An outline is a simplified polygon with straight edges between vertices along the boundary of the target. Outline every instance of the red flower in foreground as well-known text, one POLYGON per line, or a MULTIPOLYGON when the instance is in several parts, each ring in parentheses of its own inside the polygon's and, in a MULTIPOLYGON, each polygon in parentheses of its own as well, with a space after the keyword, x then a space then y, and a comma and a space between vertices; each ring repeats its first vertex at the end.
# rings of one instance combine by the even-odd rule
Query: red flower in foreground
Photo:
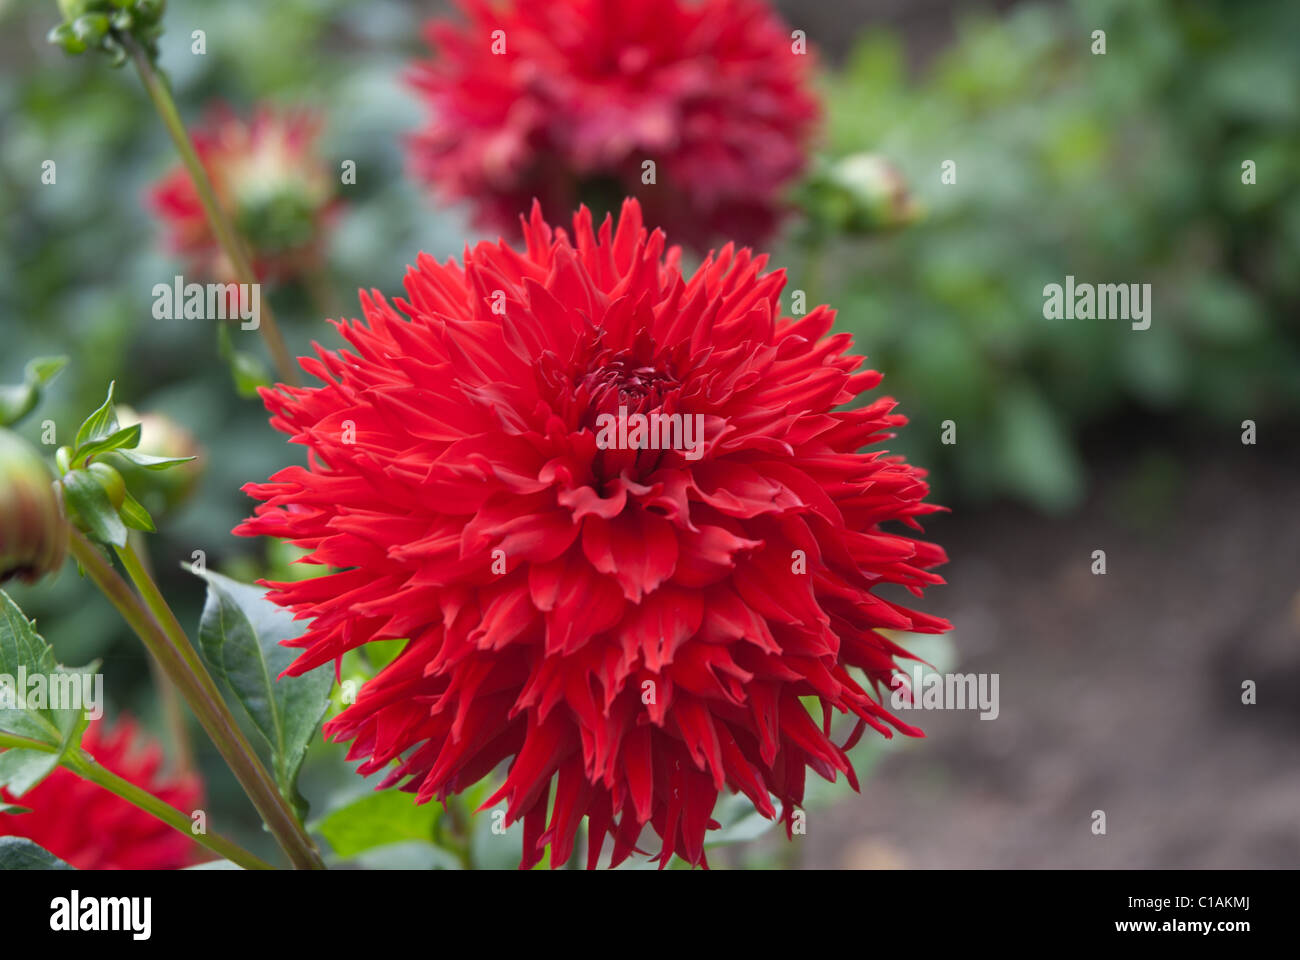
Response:
POLYGON ((566 218, 581 200, 599 210, 613 210, 624 195, 638 195, 650 225, 663 227, 673 239, 703 249, 716 237, 759 243, 780 217, 780 191, 800 172, 818 109, 808 89, 810 55, 796 52, 791 30, 757 0, 554 0, 544 3, 509 2, 496 7, 485 0, 464 0, 467 24, 431 21, 425 35, 437 58, 415 66, 410 81, 431 107, 431 123, 410 141, 411 161, 416 176, 439 186, 447 198, 471 200, 483 225, 512 233, 531 199, 537 196, 548 219, 566 218), (656 162, 654 185, 643 183, 644 161, 656 162))
MULTIPOLYGON (((178 869, 196 862, 196 843, 166 824, 114 794, 60 767, 17 800, 1 789, 0 799, 30 809, 29 813, 0 815, 0 836, 25 836, 78 869, 178 869)), ((160 746, 152 740, 141 744, 137 724, 122 718, 111 731, 103 721, 92 721, 83 735, 82 747, 107 769, 186 813, 201 804, 202 786, 194 775, 165 777, 161 772, 163 758, 160 746)))
MULTIPOLYGON (((281 113, 261 106, 249 121, 242 120, 225 107, 214 109, 203 126, 192 132, 195 148, 216 192, 219 203, 250 247, 258 280, 284 279, 314 267, 320 255, 320 241, 332 210, 332 179, 315 151, 320 124, 316 115, 306 112, 281 113)), ((212 232, 193 181, 183 166, 177 166, 152 188, 149 201, 167 228, 169 246, 203 274, 226 282, 236 279, 212 232)))
POLYGON ((466 252, 465 266, 421 256, 406 277, 407 301, 362 294, 365 319, 336 325, 356 352, 324 350, 301 364, 325 385, 263 392, 274 425, 310 449, 309 467, 290 467, 244 490, 263 502, 236 533, 289 538, 336 571, 319 578, 272 585, 271 598, 312 621, 290 673, 300 674, 375 639, 410 638, 404 649, 326 729, 334 739, 352 741, 350 757, 425 801, 463 790, 509 759, 509 775, 491 803, 507 798, 509 822, 523 818, 524 866, 535 864, 550 843, 553 865, 569 858, 581 817, 589 817, 588 863, 593 866, 609 833, 615 864, 630 855, 646 823, 664 840, 660 855, 702 864, 706 828, 720 790, 742 791, 766 817, 780 800, 788 824, 802 799, 806 769, 857 785, 845 751, 867 727, 919 735, 878 702, 902 652, 879 629, 943 632, 948 624, 872 594, 878 584, 900 584, 916 594, 942 579, 927 570, 947 559, 939 547, 880 526, 933 512, 921 471, 881 452, 858 453, 904 422, 886 397, 852 410, 839 409, 882 379, 851 354, 848 334, 829 335, 834 311, 822 306, 798 320, 780 316, 781 271, 763 273, 766 258, 727 246, 686 280, 660 232, 646 233, 636 201, 626 201, 616 231, 608 217, 597 234, 585 208, 574 218, 574 235, 547 226, 534 206, 524 252, 485 242, 466 252), (831 741, 828 721, 835 710, 858 719, 845 744, 831 741), (657 442, 647 440, 636 415, 658 415, 657 442), (828 725, 819 726, 799 698, 818 698, 828 725), (851 666, 865 671, 876 696, 855 680, 851 666))

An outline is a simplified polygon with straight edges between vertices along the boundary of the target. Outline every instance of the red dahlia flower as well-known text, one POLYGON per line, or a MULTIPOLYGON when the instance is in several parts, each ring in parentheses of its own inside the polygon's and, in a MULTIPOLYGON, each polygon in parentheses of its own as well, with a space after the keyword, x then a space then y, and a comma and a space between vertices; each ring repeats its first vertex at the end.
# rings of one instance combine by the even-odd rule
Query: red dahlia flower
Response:
POLYGON ((649 224, 662 227, 676 240, 703 249, 716 237, 757 243, 772 229, 781 212, 780 191, 800 172, 818 109, 808 89, 810 55, 796 52, 791 30, 758 0, 554 0, 538 3, 462 0, 468 23, 430 22, 425 33, 437 59, 416 66, 410 80, 431 107, 431 123, 409 142, 414 174, 439 186, 447 198, 471 200, 483 225, 513 232, 532 198, 540 198, 545 217, 558 221, 584 201, 598 210, 613 209, 625 194, 639 197, 649 224), (655 184, 643 184, 643 162, 655 161, 655 184))
POLYGON ((880 452, 858 453, 904 422, 886 397, 852 410, 838 409, 881 381, 851 353, 848 334, 828 335, 835 314, 825 306, 794 320, 779 314, 783 271, 764 273, 766 258, 728 246, 685 279, 661 232, 647 233, 637 202, 628 200, 615 231, 608 217, 596 234, 586 208, 575 217, 573 236, 545 224, 536 205, 525 228, 526 250, 484 242, 445 266, 422 254, 406 279, 407 301, 362 294, 365 319, 336 325, 356 352, 323 350, 301 364, 325 385, 263 392, 274 425, 310 449, 309 463, 244 488, 262 503, 236 533, 288 538, 337 571, 313 580, 269 584, 273 600, 312 620, 290 674, 306 671, 375 639, 410 638, 403 650, 326 729, 368 773, 383 769, 421 802, 461 791, 510 759, 505 785, 488 802, 508 799, 507 820, 523 819, 524 867, 536 863, 549 843, 553 865, 569 858, 581 817, 589 818, 589 866, 610 833, 614 864, 628 857, 647 823, 663 839, 662 862, 675 853, 698 865, 719 791, 742 791, 766 817, 780 800, 788 825, 803 796, 806 769, 857 785, 846 750, 866 728, 920 735, 881 706, 878 683, 890 681, 901 651, 879 629, 940 632, 948 623, 872 594, 879 584, 899 584, 919 595, 945 556, 939 547, 881 526, 932 512, 922 472, 880 452), (637 415, 696 423, 686 444, 649 443, 637 415), (857 724, 843 745, 828 736, 832 711, 853 714, 857 724), (801 697, 820 700, 826 725, 815 723, 801 697), (850 670, 865 672, 875 697, 850 670))
MULTIPOLYGON (((17 800, 1 789, 0 799, 31 809, 28 813, 0 815, 0 836, 25 836, 78 869, 178 869, 196 862, 196 844, 175 829, 114 794, 61 767, 17 800)), ((157 741, 141 741, 136 723, 123 718, 110 730, 102 721, 92 721, 83 735, 82 746, 105 768, 188 814, 201 803, 202 785, 194 775, 164 776, 161 771, 163 756, 157 741)))
MULTIPOLYGON (((259 280, 287 279, 316 266, 324 229, 333 211, 332 178, 315 151, 320 125, 318 116, 306 111, 278 112, 264 105, 246 122, 224 107, 214 109, 203 126, 193 131, 194 145, 222 206, 250 247, 259 280)), ((194 184, 184 166, 177 166, 152 188, 149 201, 168 229, 168 245, 204 275, 227 281, 235 280, 234 273, 211 230, 194 184)))

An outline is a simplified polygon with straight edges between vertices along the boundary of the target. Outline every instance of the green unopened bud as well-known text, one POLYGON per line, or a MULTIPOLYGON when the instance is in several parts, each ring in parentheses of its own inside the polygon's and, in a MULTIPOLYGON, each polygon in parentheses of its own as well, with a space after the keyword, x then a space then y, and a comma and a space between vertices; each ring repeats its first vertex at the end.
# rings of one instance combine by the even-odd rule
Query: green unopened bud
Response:
POLYGON ((165 0, 136 0, 134 7, 136 13, 144 23, 156 23, 161 17, 165 9, 165 0))
POLYGON ((807 188, 806 206, 811 217, 817 222, 836 230, 852 234, 868 234, 904 226, 917 218, 919 211, 900 172, 883 157, 873 154, 863 153, 849 156, 825 165, 814 175, 807 188))
POLYGON ((87 48, 86 43, 75 35, 70 23, 61 23, 50 30, 46 39, 52 44, 62 47, 67 54, 78 54, 84 52, 87 48))
POLYGON ((95 0, 58 0, 58 7, 65 22, 70 22, 80 17, 96 7, 101 5, 95 0))
POLYGON ((89 47, 97 46, 107 33, 109 28, 109 18, 103 14, 85 14, 72 22, 72 30, 75 36, 89 47))
POLYGON ((51 474, 36 450, 11 431, 0 429, 0 582, 16 576, 30 583, 62 567, 67 545, 68 527, 51 474))
POLYGON ((164 0, 57 0, 63 22, 49 31, 48 42, 62 47, 67 53, 78 54, 90 49, 97 49, 108 55, 112 66, 119 66, 126 61, 131 39, 139 46, 152 63, 157 58, 157 42, 162 32, 161 18, 165 5, 164 0))
POLYGON ((122 475, 113 467, 101 461, 96 461, 88 465, 87 472, 92 475, 103 489, 114 509, 120 509, 126 497, 126 486, 122 475))

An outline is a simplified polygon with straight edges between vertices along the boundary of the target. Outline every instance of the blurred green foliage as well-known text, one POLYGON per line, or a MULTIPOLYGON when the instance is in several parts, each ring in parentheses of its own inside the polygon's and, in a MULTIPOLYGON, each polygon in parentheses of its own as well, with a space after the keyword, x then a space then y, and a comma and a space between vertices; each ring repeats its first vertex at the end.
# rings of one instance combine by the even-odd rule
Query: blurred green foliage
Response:
POLYGON ((810 302, 830 301, 913 422, 892 444, 932 471, 939 496, 969 501, 1008 494, 1049 510, 1070 507, 1085 493, 1086 473, 1078 442, 1080 430, 1125 431, 1127 414, 1153 414, 1186 431, 1214 431, 1235 443, 1241 420, 1275 421, 1294 430, 1300 401, 1300 6, 1289 0, 1193 3, 1100 1, 1018 7, 1003 19, 965 19, 956 42, 916 79, 909 77, 900 40, 884 32, 866 32, 844 70, 828 80, 829 144, 834 155, 879 152, 901 169, 927 216, 902 234, 825 247, 817 272, 806 271, 810 302), (1151 329, 1136 332, 1123 320, 1046 320, 1042 288, 1069 275, 1084 283, 1152 283, 1151 329), (957 443, 941 445, 941 423, 957 424, 957 443), (1092 54, 1093 30, 1106 31, 1106 54, 1092 54), (956 161, 956 184, 940 183, 945 160, 956 161), (1241 182, 1245 159, 1256 163, 1256 185, 1241 182))
MULTIPOLYGON (((201 549, 210 569, 235 569, 242 579, 290 575, 284 564, 229 532, 252 507, 239 488, 305 456, 268 427, 261 402, 237 396, 213 326, 152 317, 153 285, 186 271, 163 247, 162 232, 145 205, 148 187, 177 163, 177 155, 133 68, 112 69, 106 57, 69 56, 45 39, 60 17, 56 2, 0 1, 0 383, 23 383, 24 365, 35 356, 66 353, 72 362, 17 431, 39 445, 47 418, 57 426, 56 444, 70 442, 81 419, 100 402, 110 380, 117 379, 119 399, 142 413, 164 413, 199 438, 205 471, 197 492, 182 508, 159 519, 160 532, 147 540, 160 584, 192 636, 198 630, 204 584, 180 569, 201 549), (42 183, 43 163, 55 161, 55 183, 42 183)), ((328 288, 320 292, 286 287, 267 290, 292 350, 305 355, 314 339, 335 346, 338 337, 322 318, 358 315, 357 288, 397 292, 407 265, 421 249, 445 258, 475 238, 457 212, 439 210, 404 174, 400 140, 421 118, 420 106, 402 86, 401 71, 422 50, 415 25, 428 13, 392 0, 169 0, 159 55, 186 124, 199 123, 212 103, 223 102, 245 116, 261 101, 319 109, 325 121, 320 147, 331 169, 355 160, 356 184, 338 187, 342 206, 329 243, 328 288), (191 53, 194 30, 204 30, 206 54, 191 53)), ((103 658, 108 711, 141 713, 155 730, 163 729, 143 650, 105 600, 68 565, 58 579, 10 591, 67 663, 103 658)), ((214 808, 244 819, 244 836, 260 836, 256 816, 198 728, 195 739, 214 808)), ((341 762, 343 749, 314 750, 302 779, 309 797, 340 789, 356 776, 341 762)), ((237 350, 265 357, 257 332, 230 329, 237 350)))

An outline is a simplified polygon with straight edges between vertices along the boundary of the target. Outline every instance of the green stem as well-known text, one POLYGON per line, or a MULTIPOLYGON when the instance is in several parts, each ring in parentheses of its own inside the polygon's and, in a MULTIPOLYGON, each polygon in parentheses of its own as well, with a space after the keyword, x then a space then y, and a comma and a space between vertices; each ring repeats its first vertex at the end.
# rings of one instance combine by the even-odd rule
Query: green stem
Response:
MULTIPOLYGON (((273 867, 241 847, 215 834, 194 835, 189 816, 135 785, 108 770, 83 751, 64 757, 61 766, 111 792, 195 840, 218 855, 247 869, 266 870, 273 867)), ((8 749, 25 749, 57 754, 59 748, 42 742, 19 736, 0 732, 0 747, 8 749)))
POLYGON ((70 550, 87 573, 133 629, 190 706, 293 867, 300 869, 323 869, 323 863, 309 836, 276 788, 275 784, 244 736, 207 671, 151 579, 144 572, 133 550, 118 548, 117 553, 141 594, 134 593, 92 543, 75 529, 70 532, 70 550))
MULTIPOLYGON (((123 33, 117 37, 133 58, 143 83, 169 134, 194 185, 216 239, 235 271, 238 282, 253 285, 259 283, 238 233, 217 200, 214 188, 187 132, 165 79, 153 67, 148 56, 129 34, 123 33)), ((290 385, 299 385, 300 380, 269 304, 263 299, 259 328, 281 380, 290 385)))
MULTIPOLYGON (((168 679, 155 659, 150 657, 149 662, 151 677, 161 701, 163 716, 172 749, 172 760, 176 769, 186 773, 194 769, 194 759, 183 711, 175 685, 168 679)), ((146 571, 152 575, 146 546, 142 532, 130 529, 128 536, 146 571)))

